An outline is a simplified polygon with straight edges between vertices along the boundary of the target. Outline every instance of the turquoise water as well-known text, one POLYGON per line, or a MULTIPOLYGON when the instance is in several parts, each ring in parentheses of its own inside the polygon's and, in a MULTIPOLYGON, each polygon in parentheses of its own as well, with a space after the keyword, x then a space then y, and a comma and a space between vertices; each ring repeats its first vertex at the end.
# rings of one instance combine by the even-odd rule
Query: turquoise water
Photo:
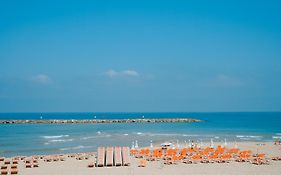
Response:
POLYGON ((0 156, 6 156, 23 155, 44 154, 65 153, 74 152, 95 151, 99 145, 126 145, 130 146, 133 140, 138 140, 139 146, 148 146, 151 139, 153 142, 172 141, 197 140, 208 141, 212 138, 215 141, 221 141, 225 139, 229 141, 272 141, 281 138, 281 112, 270 112, 260 113, 250 112, 248 113, 0 113, 0 119, 40 119, 41 116, 44 119, 112 119, 117 118, 121 119, 146 117, 144 118, 174 118, 181 117, 202 119, 205 122, 195 123, 119 123, 111 124, 107 123, 101 124, 20 124, 0 125, 0 156))

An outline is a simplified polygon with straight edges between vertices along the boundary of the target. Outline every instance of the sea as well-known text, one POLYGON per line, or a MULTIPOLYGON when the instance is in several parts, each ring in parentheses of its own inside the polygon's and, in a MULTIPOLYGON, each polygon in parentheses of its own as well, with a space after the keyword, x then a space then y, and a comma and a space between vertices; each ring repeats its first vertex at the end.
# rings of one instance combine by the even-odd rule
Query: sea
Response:
POLYGON ((137 142, 139 147, 148 146, 152 143, 161 143, 166 141, 174 143, 178 142, 185 143, 191 140, 195 142, 210 142, 211 138, 215 142, 233 142, 250 141, 259 142, 263 141, 270 142, 281 139, 281 112, 227 112, 197 113, 183 112, 177 113, 173 112, 161 113, 104 113, 87 112, 83 113, 0 113, 0 119, 95 119, 122 119, 145 118, 193 118, 203 120, 203 122, 193 123, 125 123, 73 124, 4 124, 0 125, 0 156, 10 157, 20 155, 26 156, 80 152, 95 152, 98 146, 132 146, 137 142))

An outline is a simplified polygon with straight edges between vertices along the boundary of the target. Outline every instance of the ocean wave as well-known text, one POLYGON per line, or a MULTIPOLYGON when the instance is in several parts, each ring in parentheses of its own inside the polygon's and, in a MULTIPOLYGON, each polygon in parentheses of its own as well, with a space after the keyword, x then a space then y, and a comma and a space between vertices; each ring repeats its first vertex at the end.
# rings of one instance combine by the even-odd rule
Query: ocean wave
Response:
POLYGON ((281 136, 272 136, 273 139, 281 139, 281 136))
POLYGON ((52 140, 49 140, 49 142, 70 142, 74 140, 72 139, 56 139, 52 140))
POLYGON ((43 138, 48 139, 54 139, 58 138, 69 137, 69 135, 56 135, 52 136, 42 136, 43 138))
POLYGON ((126 133, 122 135, 127 136, 130 135, 126 133))
POLYGON ((240 138, 262 138, 264 136, 259 136, 245 135, 238 135, 235 137, 240 138))
POLYGON ((280 135, 281 137, 281 133, 276 133, 276 135, 280 135))
POLYGON ((88 148, 92 148, 94 146, 86 146, 80 145, 78 146, 72 147, 60 148, 59 150, 63 151, 70 150, 75 150, 88 148))
POLYGON ((94 139, 98 137, 96 136, 89 136, 87 137, 82 137, 81 140, 83 140, 94 139))

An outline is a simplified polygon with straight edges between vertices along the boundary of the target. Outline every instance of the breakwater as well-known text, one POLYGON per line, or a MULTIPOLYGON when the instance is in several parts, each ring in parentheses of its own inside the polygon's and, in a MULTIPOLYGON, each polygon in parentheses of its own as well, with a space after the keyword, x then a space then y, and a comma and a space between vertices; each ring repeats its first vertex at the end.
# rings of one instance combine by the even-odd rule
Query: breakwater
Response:
POLYGON ((151 122, 152 123, 169 122, 173 123, 180 122, 187 123, 198 122, 202 122, 202 120, 189 118, 172 118, 152 119, 148 119, 143 118, 139 119, 84 119, 78 120, 74 119, 62 120, 63 119, 55 120, 56 119, 52 120, 0 120, 0 124, 41 124, 39 123, 46 124, 54 124, 73 123, 147 123, 151 122))

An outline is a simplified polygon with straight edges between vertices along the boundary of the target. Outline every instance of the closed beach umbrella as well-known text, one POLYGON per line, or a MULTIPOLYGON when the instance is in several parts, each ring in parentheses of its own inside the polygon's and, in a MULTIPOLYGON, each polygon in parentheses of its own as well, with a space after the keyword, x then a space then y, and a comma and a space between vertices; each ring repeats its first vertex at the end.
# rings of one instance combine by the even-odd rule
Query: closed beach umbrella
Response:
POLYGON ((235 140, 234 148, 238 148, 238 145, 236 141, 235 140))
POLYGON ((188 147, 191 148, 192 147, 191 142, 189 139, 189 143, 188 147))
POLYGON ((214 143, 212 138, 211 141, 210 148, 214 148, 214 143))
POLYGON ((179 145, 179 140, 177 140, 177 148, 181 147, 179 145))
POLYGON ((138 146, 138 141, 136 139, 135 143, 135 147, 137 150, 138 146))
POLYGON ((200 143, 200 147, 203 148, 203 143, 201 138, 200 143))
POLYGON ((225 138, 224 141, 224 147, 227 147, 227 143, 225 138))
POLYGON ((150 144, 150 148, 153 149, 153 144, 151 139, 150 144))
POLYGON ((134 140, 132 143, 131 149, 135 149, 134 140))

